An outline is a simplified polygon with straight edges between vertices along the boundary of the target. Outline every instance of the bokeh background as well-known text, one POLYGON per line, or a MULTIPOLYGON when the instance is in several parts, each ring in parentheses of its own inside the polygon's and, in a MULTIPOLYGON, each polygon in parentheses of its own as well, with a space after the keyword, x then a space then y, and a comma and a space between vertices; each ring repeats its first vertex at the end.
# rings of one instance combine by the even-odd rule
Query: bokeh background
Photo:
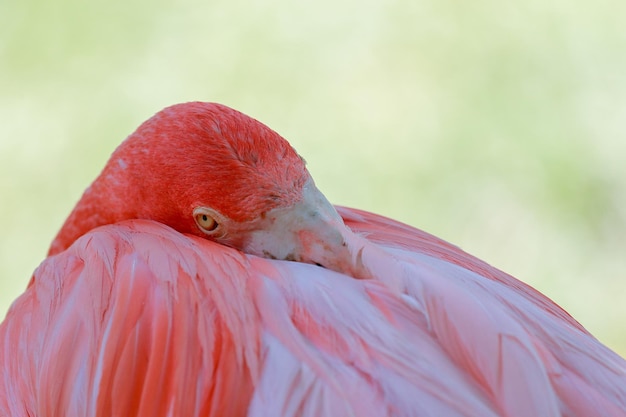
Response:
POLYGON ((22 1, 4 0, 0 4, 0 318, 23 289, 67 214, 116 146, 144 120, 168 104, 191 100, 220 101, 258 118, 288 138, 308 162, 319 186, 334 203, 367 209, 410 223, 456 244, 546 293, 613 349, 626 356, 626 82, 626 2, 619 0, 570 1, 562 0, 458 0, 178 1, 22 1))

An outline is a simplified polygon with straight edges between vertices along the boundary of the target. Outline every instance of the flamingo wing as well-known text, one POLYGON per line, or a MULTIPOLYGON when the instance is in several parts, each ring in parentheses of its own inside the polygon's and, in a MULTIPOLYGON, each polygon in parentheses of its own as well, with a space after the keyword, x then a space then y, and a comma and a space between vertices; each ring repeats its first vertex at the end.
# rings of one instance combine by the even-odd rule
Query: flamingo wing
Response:
POLYGON ((186 236, 156 222, 135 220, 98 228, 76 241, 68 250, 47 259, 35 272, 31 286, 13 305, 0 329, 0 415, 33 416, 177 415, 182 416, 419 416, 626 415, 626 366, 623 360, 602 346, 553 303, 530 288, 472 258, 452 246, 399 223, 360 211, 339 209, 349 227, 381 245, 406 274, 400 277, 382 272, 377 279, 361 280, 307 264, 262 259, 195 237, 186 236))
POLYGON ((538 291, 452 245, 422 231, 390 219, 363 211, 338 207, 338 211, 351 229, 384 247, 402 261, 409 271, 399 283, 394 275, 383 280, 395 286, 411 300, 424 318, 426 328, 457 366, 467 371, 475 382, 487 392, 496 409, 504 415, 626 416, 626 361, 592 336, 566 312, 538 291))
POLYGON ((521 281, 493 267, 481 260, 465 252, 456 246, 421 230, 388 218, 361 210, 343 207, 337 207, 345 222, 355 231, 363 233, 372 241, 385 246, 401 248, 411 251, 424 254, 459 266, 475 273, 485 278, 499 282, 517 291, 550 314, 555 316, 583 332, 588 332, 564 310, 544 295, 521 281))

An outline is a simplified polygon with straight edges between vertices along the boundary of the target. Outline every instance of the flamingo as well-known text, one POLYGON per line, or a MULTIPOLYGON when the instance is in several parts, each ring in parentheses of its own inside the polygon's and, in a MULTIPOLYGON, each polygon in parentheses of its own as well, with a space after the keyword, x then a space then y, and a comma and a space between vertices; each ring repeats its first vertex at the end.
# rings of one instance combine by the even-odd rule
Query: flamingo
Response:
POLYGON ((538 291, 446 242, 410 226, 368 212, 331 205, 315 185, 302 160, 286 140, 256 120, 221 104, 194 102, 167 107, 143 124, 116 149, 99 177, 88 188, 53 241, 48 256, 34 273, 25 292, 14 302, 0 328, 0 416, 589 416, 626 416, 626 361, 599 342, 565 311, 538 291))

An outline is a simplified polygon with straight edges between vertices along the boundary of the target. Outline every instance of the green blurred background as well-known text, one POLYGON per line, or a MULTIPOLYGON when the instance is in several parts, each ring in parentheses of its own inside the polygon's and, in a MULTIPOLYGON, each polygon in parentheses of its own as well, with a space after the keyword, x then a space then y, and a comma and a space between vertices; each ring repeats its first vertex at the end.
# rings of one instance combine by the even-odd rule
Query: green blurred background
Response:
POLYGON ((0 9, 0 318, 24 287, 71 208, 119 142, 156 111, 172 103, 193 100, 220 101, 256 117, 287 137, 306 159, 319 186, 333 202, 381 213, 424 229, 454 243, 546 293, 608 345, 626 356, 626 38, 624 1, 502 0, 320 1, 125 1, 91 2, 82 0, 40 1, 3 0, 0 9))

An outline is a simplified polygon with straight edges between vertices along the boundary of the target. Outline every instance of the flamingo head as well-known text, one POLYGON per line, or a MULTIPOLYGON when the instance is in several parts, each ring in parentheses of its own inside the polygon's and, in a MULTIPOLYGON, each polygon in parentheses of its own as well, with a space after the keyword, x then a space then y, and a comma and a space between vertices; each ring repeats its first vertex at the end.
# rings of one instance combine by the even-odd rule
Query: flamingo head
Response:
POLYGON ((52 244, 49 254, 53 255, 67 248, 74 240, 95 227, 130 219, 149 219, 163 223, 183 233, 199 236, 240 250, 246 253, 267 258, 311 263, 358 277, 368 277, 367 273, 350 243, 354 236, 347 228, 334 208, 316 187, 301 158, 285 139, 258 121, 228 107, 213 103, 191 102, 168 107, 145 122, 117 148, 100 175, 86 191, 52 244))

